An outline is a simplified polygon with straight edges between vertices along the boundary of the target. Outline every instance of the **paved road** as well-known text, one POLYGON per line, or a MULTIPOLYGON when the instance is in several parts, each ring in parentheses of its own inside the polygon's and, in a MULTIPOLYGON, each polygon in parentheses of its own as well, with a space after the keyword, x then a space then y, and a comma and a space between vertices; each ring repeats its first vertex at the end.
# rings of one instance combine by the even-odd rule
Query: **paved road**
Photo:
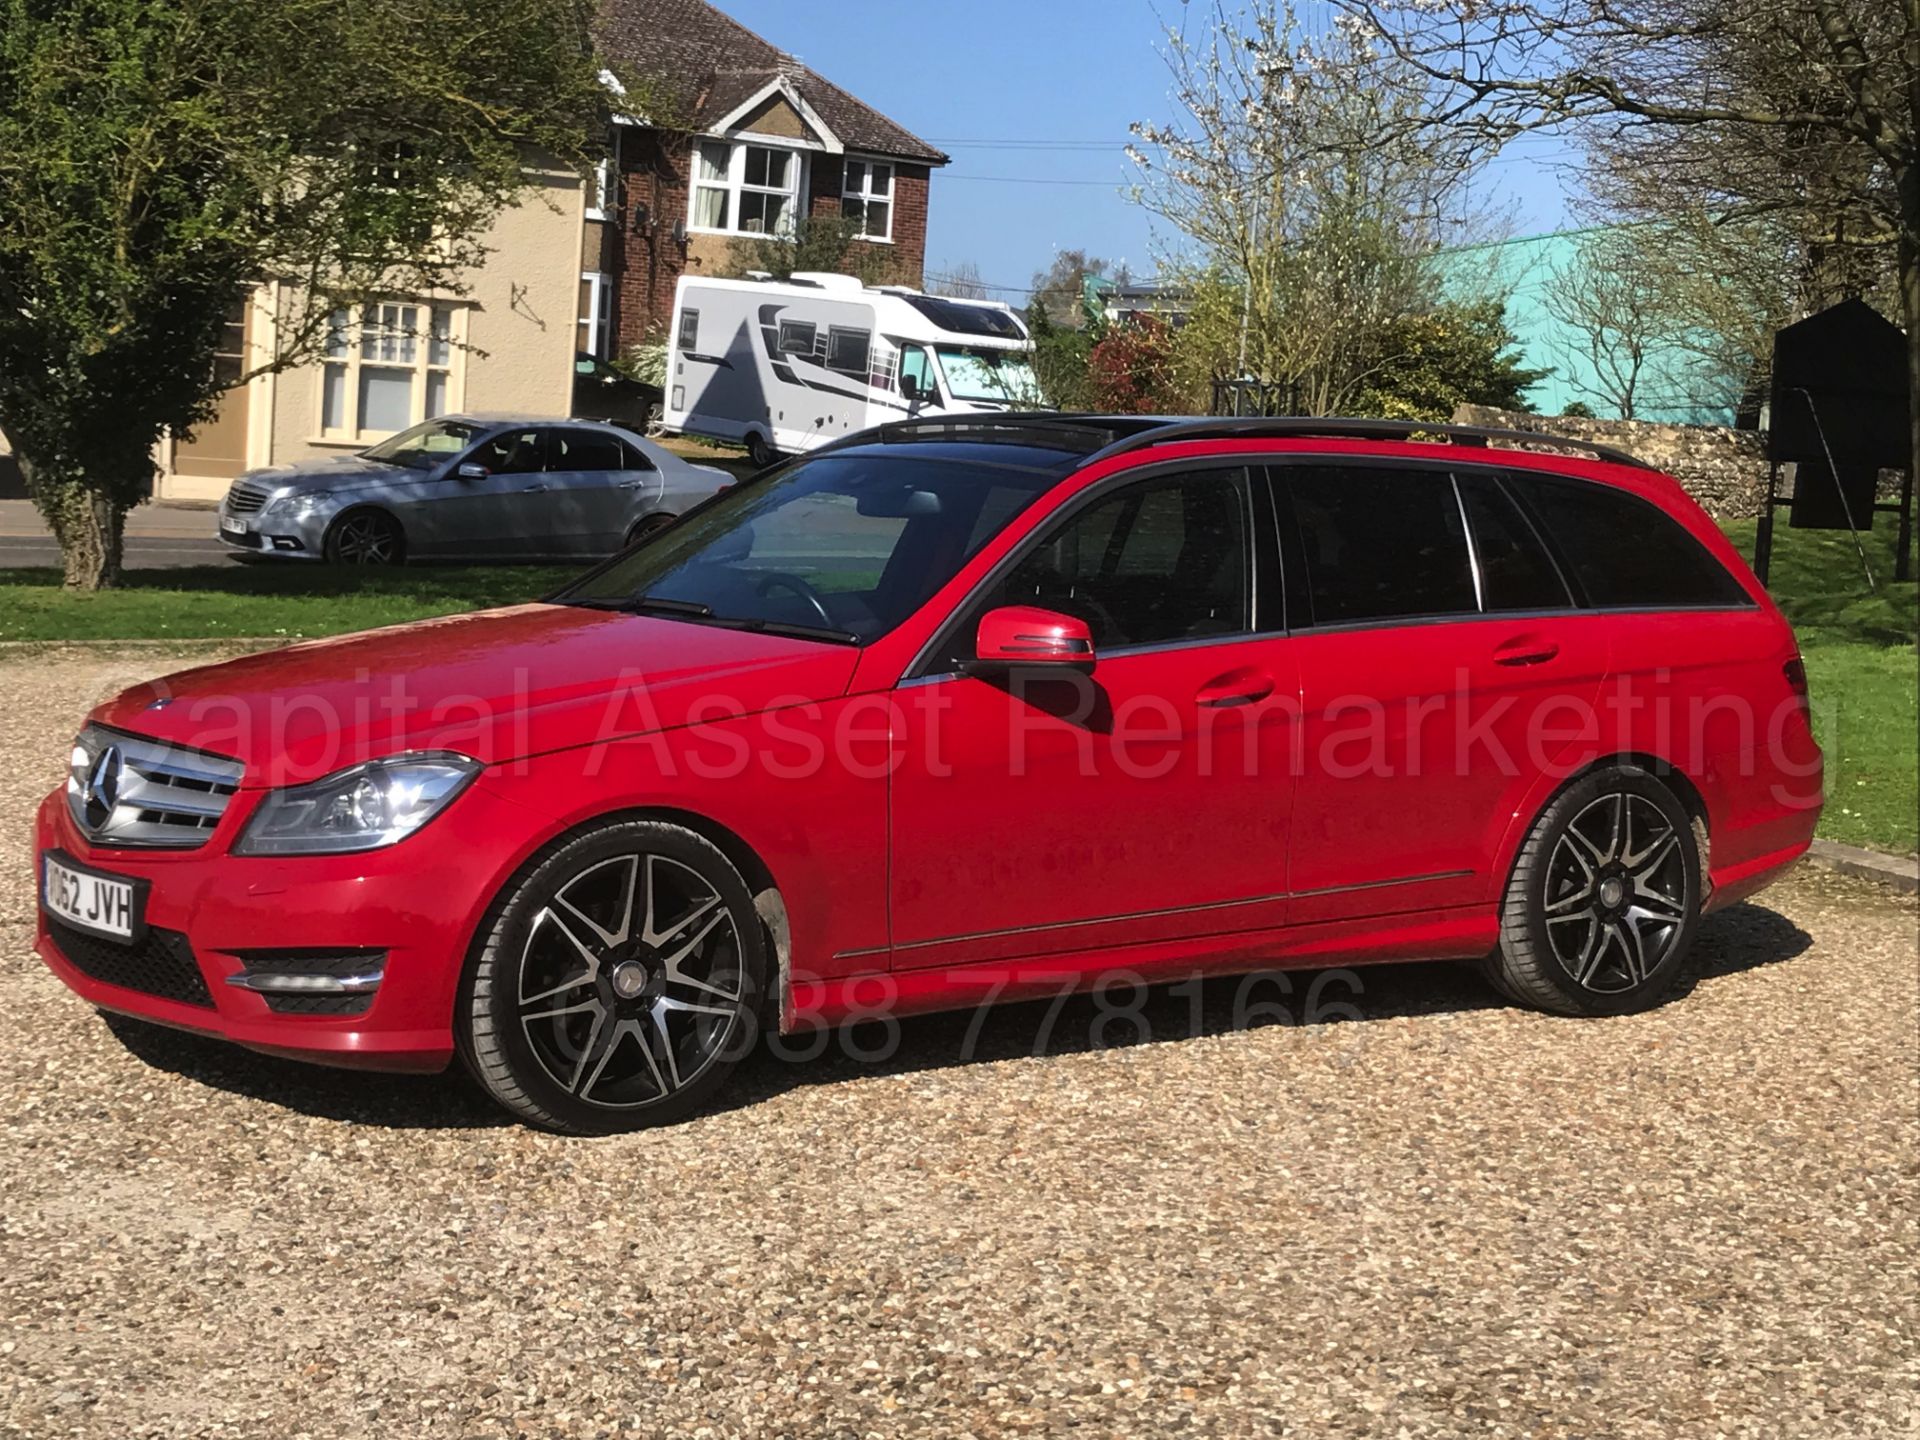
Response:
POLYGON ((757 1057, 715 1110, 677 1127, 604 1141, 567 1140, 509 1126, 458 1080, 330 1073, 96 1016, 34 960, 29 806, 62 775, 72 726, 93 699, 187 658, 100 651, 0 661, 0 1162, 0 1435, 72 1440, 305 1434, 459 1440, 512 1436, 1252 1436, 1848 1440, 1915 1434, 1915 913, 1910 903, 1810 870, 1701 926, 1690 993, 1645 1016, 1576 1022, 1508 1007, 1460 967, 1384 967, 1254 992, 1270 1024, 1234 1027, 1235 981, 1157 996, 1138 1013, 1088 1000, 907 1022, 891 1052, 867 1030, 828 1038, 817 1059, 757 1057), (1305 1023, 1313 996, 1347 1023, 1305 1023))
MULTIPOLYGON (((125 563, 130 570, 228 563, 228 549, 214 536, 215 518, 211 507, 146 504, 135 509, 128 517, 125 563)), ((30 500, 0 500, 0 568, 59 566, 59 549, 30 500)))

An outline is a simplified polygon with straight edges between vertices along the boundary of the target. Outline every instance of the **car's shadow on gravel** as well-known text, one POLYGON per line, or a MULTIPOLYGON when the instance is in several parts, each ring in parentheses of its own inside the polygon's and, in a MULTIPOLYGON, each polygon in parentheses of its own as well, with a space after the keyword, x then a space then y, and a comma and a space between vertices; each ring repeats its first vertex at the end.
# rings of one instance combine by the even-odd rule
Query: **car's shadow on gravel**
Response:
POLYGON ((100 1017, 125 1048, 143 1063, 202 1085, 317 1117, 393 1129, 448 1129, 487 1128, 514 1123, 455 1067, 439 1075, 414 1075, 345 1070, 259 1054, 227 1043, 103 1012, 100 1017))
MULTIPOLYGON (((1122 984, 1107 992, 909 1018, 897 1023, 897 1040, 879 1021, 853 1025, 823 1037, 801 1035, 770 1042, 708 1106, 708 1113, 757 1103, 786 1090, 866 1076, 900 1075, 963 1065, 1149 1044, 1172 1044, 1272 1025, 1303 1027, 1354 1025, 1361 1036, 1369 1022, 1512 1007, 1470 964, 1410 963, 1277 972, 1153 986, 1142 994, 1122 984)), ((1813 938, 1777 912, 1746 902, 1704 920, 1672 1000, 1681 1001, 1702 983, 1790 959, 1810 948, 1813 938)))
MULTIPOLYGON (((905 1019, 891 1025, 876 1021, 765 1041, 707 1108, 707 1114, 745 1107, 802 1087, 1038 1056, 1053 1056, 1123 1046, 1172 1044, 1266 1026, 1325 1027, 1382 1021, 1504 1007, 1508 1004, 1469 965, 1397 964, 1235 976, 1142 989, 1112 982, 1104 991, 905 1019)), ((144 1063, 201 1084, 322 1118, 392 1129, 484 1128, 514 1123, 455 1067, 440 1076, 406 1076, 336 1070, 256 1054, 213 1040, 110 1015, 102 1017, 128 1050, 144 1063)), ((1675 999, 1717 979, 1794 958, 1813 944, 1810 935, 1774 911, 1745 902, 1704 921, 1675 999)))

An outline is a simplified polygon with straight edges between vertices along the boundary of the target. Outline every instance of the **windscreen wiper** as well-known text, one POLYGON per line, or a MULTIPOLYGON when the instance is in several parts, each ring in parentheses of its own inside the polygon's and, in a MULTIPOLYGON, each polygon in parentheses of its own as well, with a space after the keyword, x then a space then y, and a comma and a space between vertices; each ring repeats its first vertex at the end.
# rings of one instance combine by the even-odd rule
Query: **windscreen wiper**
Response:
POLYGON ((623 598, 591 598, 569 599, 561 602, 572 606, 625 613, 656 613, 697 618, 711 617, 713 613, 711 606, 701 602, 642 595, 623 598))

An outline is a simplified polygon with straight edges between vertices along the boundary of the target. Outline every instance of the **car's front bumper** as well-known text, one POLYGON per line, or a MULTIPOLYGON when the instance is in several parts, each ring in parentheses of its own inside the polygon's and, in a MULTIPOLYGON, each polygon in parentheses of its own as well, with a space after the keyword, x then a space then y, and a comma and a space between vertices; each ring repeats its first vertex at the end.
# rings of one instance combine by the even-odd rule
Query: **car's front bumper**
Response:
POLYGON ((36 949, 54 973, 84 1000, 104 1009, 228 1040, 255 1050, 336 1065, 389 1070, 436 1071, 453 1057, 452 1011, 471 937, 493 888, 497 865, 512 866, 499 838, 523 831, 527 813, 475 786, 425 832, 386 850, 343 856, 237 857, 227 849, 260 792, 244 792, 205 847, 178 851, 93 848, 73 821, 61 790, 42 803, 36 821, 36 894, 42 882, 41 856, 53 849, 92 869, 146 883, 146 949, 66 931, 37 904, 36 949), (290 1012, 261 990, 229 982, 275 970, 301 972, 327 970, 360 981, 377 969, 379 980, 361 1014, 290 1012))
POLYGON ((246 513, 233 513, 224 499, 217 509, 216 534, 234 554, 289 560, 319 561, 324 558, 324 537, 329 514, 312 512, 299 515, 283 514, 272 503, 260 510, 246 513))

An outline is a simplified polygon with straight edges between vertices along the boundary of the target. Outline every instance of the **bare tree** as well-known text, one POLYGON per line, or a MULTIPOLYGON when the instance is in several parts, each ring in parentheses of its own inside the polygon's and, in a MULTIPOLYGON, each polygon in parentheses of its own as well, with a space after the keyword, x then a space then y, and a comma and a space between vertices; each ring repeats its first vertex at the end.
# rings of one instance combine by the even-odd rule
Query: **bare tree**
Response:
POLYGON ((1908 338, 1912 468, 1920 468, 1920 0, 1481 0, 1469 5, 1434 5, 1428 0, 1338 0, 1339 5, 1442 91, 1444 103, 1427 119, 1449 131, 1496 143, 1533 129, 1571 130, 1596 145, 1615 193, 1685 195, 1696 213, 1716 224, 1774 226, 1797 273, 1805 309, 1842 294, 1876 292, 1889 257, 1908 338))
POLYGON ((1569 366, 1568 383, 1587 399, 1609 406, 1625 419, 1634 419, 1644 402, 1644 387, 1669 373, 1681 350, 1675 335, 1682 324, 1670 306, 1658 272, 1636 245, 1647 237, 1640 230, 1613 230, 1590 236, 1577 247, 1572 257, 1548 277, 1545 288, 1545 310, 1573 335, 1590 382, 1569 366))
POLYGON ((949 266, 945 272, 928 275, 924 283, 928 293, 957 299, 984 300, 991 298, 989 289, 976 264, 970 261, 962 261, 949 266))

